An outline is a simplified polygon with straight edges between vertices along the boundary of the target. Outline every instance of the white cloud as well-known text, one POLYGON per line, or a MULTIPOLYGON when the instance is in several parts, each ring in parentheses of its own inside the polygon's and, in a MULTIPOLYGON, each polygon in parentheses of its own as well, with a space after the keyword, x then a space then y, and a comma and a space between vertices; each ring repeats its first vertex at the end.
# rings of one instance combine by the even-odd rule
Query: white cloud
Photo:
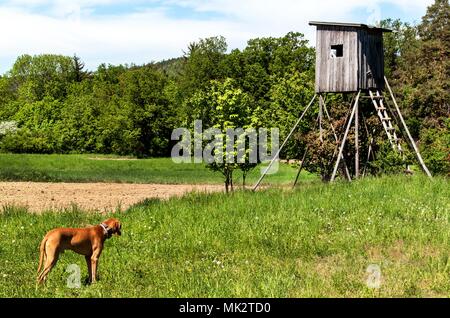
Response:
MULTIPOLYGON (((230 48, 243 47, 249 38, 264 36, 279 36, 291 31, 303 32, 309 40, 314 40, 314 29, 306 23, 311 20, 346 21, 354 21, 353 11, 370 8, 382 8, 392 4, 400 7, 405 13, 424 15, 426 6, 433 0, 370 0, 366 1, 354 0, 345 1, 325 0, 306 1, 284 0, 269 1, 247 0, 218 0, 204 1, 200 0, 134 1, 133 6, 142 7, 152 2, 153 6, 139 12, 110 15, 95 15, 92 10, 98 6, 106 6, 130 2, 123 0, 26 0, 11 0, 0 6, 0 67, 0 73, 5 71, 12 65, 5 65, 4 61, 12 61, 20 54, 31 54, 50 53, 71 55, 75 53, 82 57, 88 67, 93 69, 101 62, 114 63, 142 63, 181 55, 188 43, 207 36, 222 35, 226 37, 230 48), (168 13, 167 8, 173 5, 200 13, 211 12, 218 13, 220 18, 211 19, 175 18, 168 13)), ((359 22, 366 22, 373 10, 369 10, 365 16, 358 17, 359 22)))

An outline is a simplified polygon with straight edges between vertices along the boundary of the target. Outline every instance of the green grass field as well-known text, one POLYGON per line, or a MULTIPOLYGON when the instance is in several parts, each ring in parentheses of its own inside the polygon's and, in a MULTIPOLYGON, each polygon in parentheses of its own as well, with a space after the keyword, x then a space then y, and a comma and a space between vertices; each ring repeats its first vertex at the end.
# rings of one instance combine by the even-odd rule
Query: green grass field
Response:
POLYGON ((4 208, 0 216, 0 297, 349 297, 383 297, 450 296, 450 189, 448 179, 435 177, 433 181, 419 175, 412 177, 390 177, 366 179, 357 182, 326 185, 318 183, 307 184, 296 190, 271 189, 257 192, 241 191, 228 195, 222 193, 206 194, 191 194, 184 197, 167 201, 150 200, 137 205, 124 212, 108 215, 117 217, 123 222, 123 235, 108 240, 99 263, 100 282, 74 290, 66 287, 68 264, 80 265, 83 279, 88 277, 84 258, 69 251, 63 254, 44 287, 36 289, 35 284, 39 243, 45 233, 52 228, 62 226, 81 226, 100 223, 107 215, 87 213, 74 209, 58 213, 50 212, 39 215, 11 207, 4 208), (381 287, 373 290, 366 285, 368 267, 373 264, 381 268, 381 287))
MULTIPOLYGON (((223 182, 222 174, 214 172, 207 169, 204 164, 176 164, 169 158, 139 159, 113 156, 97 155, 44 155, 22 154, 0 154, 0 181, 33 181, 56 182, 109 182, 142 183, 185 184, 219 184, 223 182)), ((276 174, 267 176, 264 183, 269 184, 292 183, 296 173, 296 167, 280 163, 279 170, 276 174)), ((247 185, 255 182, 259 176, 259 168, 255 168, 247 177, 247 185)), ((302 181, 317 180, 315 176, 306 172, 302 172, 302 181)), ((239 185, 242 181, 242 176, 236 171, 235 176, 235 184, 239 185)))

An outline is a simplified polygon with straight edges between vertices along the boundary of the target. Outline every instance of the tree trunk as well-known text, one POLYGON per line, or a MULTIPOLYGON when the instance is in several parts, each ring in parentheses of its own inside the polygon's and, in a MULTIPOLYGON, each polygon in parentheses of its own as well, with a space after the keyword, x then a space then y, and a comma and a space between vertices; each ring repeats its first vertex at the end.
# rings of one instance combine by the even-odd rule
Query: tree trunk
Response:
POLYGON ((234 191, 233 184, 233 174, 232 176, 233 172, 231 171, 229 171, 229 175, 230 185, 231 191, 234 191))
POLYGON ((229 193, 229 178, 228 173, 225 173, 225 189, 226 193, 229 193))

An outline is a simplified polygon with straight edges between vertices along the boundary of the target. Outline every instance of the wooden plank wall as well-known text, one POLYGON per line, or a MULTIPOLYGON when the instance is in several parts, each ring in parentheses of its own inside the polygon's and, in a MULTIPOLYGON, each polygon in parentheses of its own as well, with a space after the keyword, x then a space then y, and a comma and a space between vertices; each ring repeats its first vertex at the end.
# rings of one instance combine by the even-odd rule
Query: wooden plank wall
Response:
POLYGON ((358 30, 359 46, 358 50, 359 62, 359 77, 358 82, 359 88, 365 90, 370 88, 379 89, 384 89, 384 57, 382 31, 378 32, 363 30, 358 30))
POLYGON ((370 88, 380 89, 384 89, 384 72, 383 43, 382 32, 357 28, 333 26, 317 26, 316 51, 316 92, 349 92, 358 91, 359 89, 366 90, 370 88), (338 45, 343 43, 343 57, 331 58, 330 55, 331 45, 338 45))
POLYGON ((353 28, 334 26, 317 26, 316 63, 316 92, 350 92, 358 90, 358 36, 357 29, 353 28), (330 58, 330 53, 331 45, 338 45, 343 44, 343 57, 330 58))

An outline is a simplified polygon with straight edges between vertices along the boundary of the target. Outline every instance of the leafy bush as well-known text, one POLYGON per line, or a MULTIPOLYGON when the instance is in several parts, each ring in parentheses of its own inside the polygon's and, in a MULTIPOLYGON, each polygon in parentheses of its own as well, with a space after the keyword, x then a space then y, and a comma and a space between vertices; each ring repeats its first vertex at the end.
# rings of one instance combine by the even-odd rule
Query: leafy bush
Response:
POLYGON ((384 174, 391 174, 400 173, 405 171, 407 166, 414 163, 414 159, 412 153, 406 149, 405 145, 403 145, 403 155, 393 149, 389 141, 384 141, 386 142, 381 143, 380 147, 377 152, 375 160, 369 162, 369 167, 372 173, 377 175, 384 174))
POLYGON ((58 152, 57 145, 51 137, 52 135, 47 132, 43 131, 32 131, 26 128, 22 128, 15 133, 6 135, 1 139, 0 144, 0 149, 2 152, 25 153, 49 153, 58 152))
POLYGON ((441 128, 431 128, 422 130, 421 135, 421 152, 423 155, 425 163, 432 173, 441 173, 450 175, 450 119, 445 119, 445 126, 441 128))

